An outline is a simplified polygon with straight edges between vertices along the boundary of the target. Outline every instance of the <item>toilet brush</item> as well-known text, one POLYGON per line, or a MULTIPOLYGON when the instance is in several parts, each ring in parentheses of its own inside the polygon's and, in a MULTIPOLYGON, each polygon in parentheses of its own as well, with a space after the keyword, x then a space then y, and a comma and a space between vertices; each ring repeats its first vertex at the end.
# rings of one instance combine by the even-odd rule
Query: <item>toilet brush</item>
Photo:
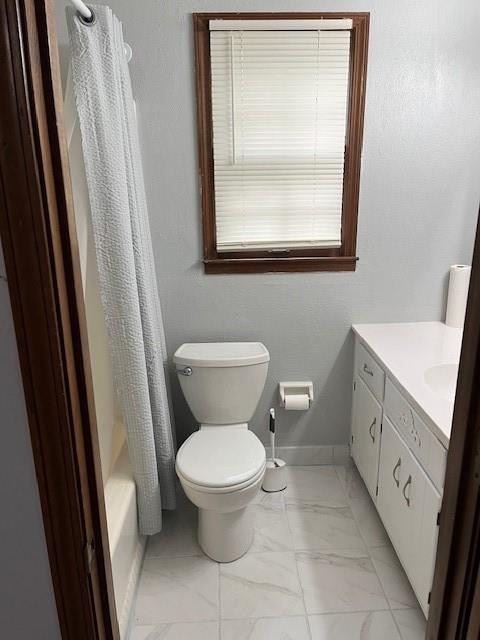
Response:
POLYGON ((272 407, 270 410, 269 423, 271 453, 271 457, 267 460, 265 474, 262 486, 263 490, 267 492, 273 492, 280 491, 286 488, 286 465, 284 461, 275 457, 275 411, 272 407))
POLYGON ((276 468, 278 465, 275 460, 275 411, 272 407, 270 410, 269 429, 270 433, 271 455, 271 460, 276 468))

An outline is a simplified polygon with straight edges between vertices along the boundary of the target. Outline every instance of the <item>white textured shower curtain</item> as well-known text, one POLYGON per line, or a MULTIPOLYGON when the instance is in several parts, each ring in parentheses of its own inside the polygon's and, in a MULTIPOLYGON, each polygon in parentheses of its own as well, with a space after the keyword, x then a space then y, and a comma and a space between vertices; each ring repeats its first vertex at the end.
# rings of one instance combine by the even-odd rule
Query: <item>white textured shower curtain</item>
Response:
POLYGON ((137 489, 140 532, 144 534, 153 534, 161 530, 162 508, 175 509, 175 446, 172 430, 166 384, 166 347, 155 273, 133 99, 124 46, 121 24, 108 7, 94 5, 95 21, 90 26, 83 23, 72 8, 66 8, 72 56, 72 76, 79 119, 92 220, 100 289, 110 344, 115 383, 126 426, 128 447, 137 489))

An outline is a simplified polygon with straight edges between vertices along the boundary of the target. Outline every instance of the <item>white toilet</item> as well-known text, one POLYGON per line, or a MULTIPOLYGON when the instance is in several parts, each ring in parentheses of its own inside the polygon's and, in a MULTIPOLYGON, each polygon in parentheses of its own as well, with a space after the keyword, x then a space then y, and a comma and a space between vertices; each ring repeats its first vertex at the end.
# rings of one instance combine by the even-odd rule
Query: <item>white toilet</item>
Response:
POLYGON ((265 448, 255 434, 248 430, 248 423, 256 408, 265 384, 270 356, 264 345, 260 343, 237 342, 233 343, 202 343, 184 344, 175 353, 173 358, 182 390, 191 410, 200 426, 181 446, 176 457, 176 472, 187 496, 199 509, 198 531, 199 545, 208 556, 219 562, 230 562, 242 556, 250 547, 253 537, 253 524, 247 507, 260 489, 265 471, 266 461, 265 448))

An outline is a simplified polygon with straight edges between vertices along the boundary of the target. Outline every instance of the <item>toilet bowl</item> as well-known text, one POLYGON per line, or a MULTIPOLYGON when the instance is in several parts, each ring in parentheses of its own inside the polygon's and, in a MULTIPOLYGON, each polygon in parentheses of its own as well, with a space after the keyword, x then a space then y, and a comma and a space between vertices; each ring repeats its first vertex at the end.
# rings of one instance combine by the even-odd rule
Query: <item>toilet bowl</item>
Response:
POLYGON ((197 343, 182 345, 174 355, 174 361, 182 390, 189 405, 200 426, 180 447, 176 461, 176 471, 186 495, 199 508, 198 525, 198 538, 200 546, 207 555, 218 562, 230 562, 244 555, 251 545, 254 531, 253 524, 248 507, 260 489, 266 466, 265 448, 255 434, 248 429, 248 423, 257 405, 264 387, 270 355, 262 343, 197 343))

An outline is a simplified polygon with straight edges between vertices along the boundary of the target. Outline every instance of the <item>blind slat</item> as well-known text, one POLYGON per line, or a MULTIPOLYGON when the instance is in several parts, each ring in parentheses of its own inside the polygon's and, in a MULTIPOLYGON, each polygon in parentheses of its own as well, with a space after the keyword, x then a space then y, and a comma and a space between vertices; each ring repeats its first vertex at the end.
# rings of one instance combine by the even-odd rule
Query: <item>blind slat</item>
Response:
POLYGON ((224 29, 210 32, 213 136, 217 250, 222 251, 258 249, 341 246, 341 227, 345 138, 350 57, 350 34, 349 30, 329 31, 245 30, 229 31, 224 29))

